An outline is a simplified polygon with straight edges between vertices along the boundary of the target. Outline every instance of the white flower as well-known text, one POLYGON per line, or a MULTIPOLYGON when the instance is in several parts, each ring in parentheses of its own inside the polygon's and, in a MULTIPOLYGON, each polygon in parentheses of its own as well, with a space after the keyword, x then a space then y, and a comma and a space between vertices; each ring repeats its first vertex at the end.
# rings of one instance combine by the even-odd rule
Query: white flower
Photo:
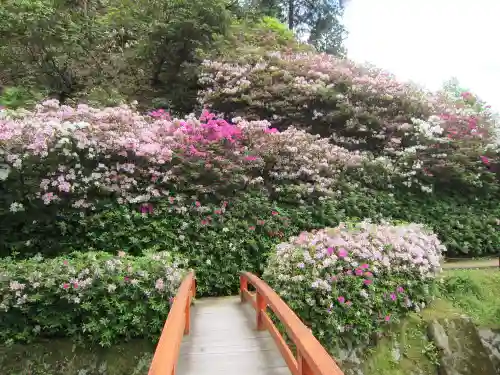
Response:
POLYGON ((17 202, 13 202, 10 206, 10 211, 14 213, 24 211, 25 209, 22 203, 17 202))

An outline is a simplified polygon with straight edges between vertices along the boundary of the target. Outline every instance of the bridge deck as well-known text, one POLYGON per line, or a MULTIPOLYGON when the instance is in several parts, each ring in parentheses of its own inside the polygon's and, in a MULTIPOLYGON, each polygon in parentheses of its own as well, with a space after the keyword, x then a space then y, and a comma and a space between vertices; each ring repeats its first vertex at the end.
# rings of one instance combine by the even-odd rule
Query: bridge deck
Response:
POLYGON ((240 304, 238 297, 198 299, 191 311, 191 333, 183 339, 177 370, 177 375, 287 375, 291 374, 268 331, 256 331, 255 327, 256 323, 255 312, 249 304, 240 304))

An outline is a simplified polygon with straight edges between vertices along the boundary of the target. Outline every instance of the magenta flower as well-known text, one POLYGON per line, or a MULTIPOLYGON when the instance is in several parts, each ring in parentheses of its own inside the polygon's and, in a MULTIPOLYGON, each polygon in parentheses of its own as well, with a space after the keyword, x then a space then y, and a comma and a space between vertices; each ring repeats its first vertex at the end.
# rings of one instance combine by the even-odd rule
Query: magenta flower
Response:
POLYGON ((274 128, 268 128, 263 131, 266 133, 277 133, 278 131, 278 129, 274 128))
POLYGON ((483 164, 488 165, 490 164, 490 159, 484 156, 480 156, 480 158, 483 163, 483 164))
POLYGON ((369 265, 365 263, 366 264, 362 264, 361 267, 361 269, 365 270, 369 268, 369 265))
POLYGON ((404 293, 404 289, 402 287, 398 287, 397 290, 398 293, 404 293))
POLYGON ((362 276, 363 274, 363 270, 358 268, 358 269, 355 270, 356 277, 357 276, 362 276))
POLYGON ((331 247, 328 247, 327 250, 328 255, 332 255, 334 251, 335 250, 331 247))
POLYGON ((372 284, 372 280, 368 279, 364 279, 366 280, 363 280, 363 283, 366 285, 370 285, 372 284))
POLYGON ((344 304, 345 300, 346 299, 342 296, 339 296, 337 299, 340 304, 344 304))
POLYGON ((396 294, 392 293, 390 295, 390 299, 393 301, 395 301, 397 297, 396 298, 396 294))
POLYGON ((141 205, 140 210, 141 213, 144 214, 148 213, 151 214, 153 213, 153 205, 149 203, 146 203, 141 205))
POLYGON ((271 212, 272 216, 276 216, 280 214, 276 211, 273 211, 271 212))
POLYGON ((258 157, 254 156, 246 156, 245 159, 247 161, 254 161, 258 160, 258 157))
POLYGON ((386 315, 388 316, 384 316, 386 317, 384 318, 386 322, 389 322, 391 317, 390 315, 386 315))

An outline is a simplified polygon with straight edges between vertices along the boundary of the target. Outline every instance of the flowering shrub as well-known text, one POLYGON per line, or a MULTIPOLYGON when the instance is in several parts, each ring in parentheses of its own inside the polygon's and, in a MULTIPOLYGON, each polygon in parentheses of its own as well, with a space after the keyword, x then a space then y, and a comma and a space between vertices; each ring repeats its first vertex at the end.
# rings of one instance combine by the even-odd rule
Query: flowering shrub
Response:
MULTIPOLYGON (((231 124, 205 111, 199 119, 191 117, 185 120, 172 119, 160 111, 153 111, 150 116, 143 116, 126 106, 100 110, 83 105, 77 107, 61 106, 55 101, 47 101, 33 112, 14 112, 0 117, 0 142, 4 184, 11 182, 24 185, 17 193, 19 199, 41 200, 46 205, 69 200, 74 208, 95 208, 101 197, 113 198, 119 203, 143 203, 155 198, 170 196, 178 192, 186 196, 213 193, 223 195, 236 189, 261 183, 263 178, 269 176, 274 180, 302 180, 313 182, 329 179, 324 185, 331 188, 338 171, 352 165, 359 165, 360 156, 338 147, 333 148, 324 140, 319 140, 295 129, 280 133, 269 127, 269 123, 260 121, 231 124), (26 186, 26 180, 35 182, 35 186, 26 186)), ((23 210, 23 202, 14 200, 9 205, 14 212, 23 210)))
POLYGON ((135 337, 147 337, 153 340, 157 339, 168 314, 171 301, 185 273, 182 268, 183 261, 172 257, 168 252, 147 253, 139 257, 131 257, 122 252, 115 256, 100 252, 87 252, 49 259, 38 257, 17 261, 7 258, 0 259, 0 309, 2 318, 0 322, 0 338, 7 343, 32 340, 36 337, 63 336, 94 341, 105 347, 120 339, 129 339, 135 337))
POLYGON ((402 183, 408 187, 415 185, 423 191, 432 192, 435 181, 457 186, 462 185, 480 187, 495 180, 488 166, 498 159, 498 151, 494 145, 496 121, 488 108, 477 105, 477 101, 471 93, 464 93, 458 97, 445 92, 429 93, 411 84, 398 82, 391 74, 371 66, 364 66, 328 55, 309 53, 268 53, 204 62, 204 72, 200 76, 200 83, 203 87, 199 94, 200 102, 214 111, 252 119, 268 119, 274 127, 284 131, 291 125, 328 138, 335 144, 350 150, 356 149, 370 151, 376 157, 380 157, 379 163, 392 172, 391 183, 402 183))
POLYGON ((340 346, 355 342, 366 342, 386 324, 396 321, 409 311, 421 309, 432 298, 434 277, 440 270, 440 261, 445 248, 435 235, 416 224, 394 225, 385 224, 377 225, 366 222, 351 224, 342 224, 335 228, 328 228, 308 233, 304 232, 277 246, 276 252, 271 255, 263 277, 285 300, 322 341, 324 345, 334 351, 340 346))

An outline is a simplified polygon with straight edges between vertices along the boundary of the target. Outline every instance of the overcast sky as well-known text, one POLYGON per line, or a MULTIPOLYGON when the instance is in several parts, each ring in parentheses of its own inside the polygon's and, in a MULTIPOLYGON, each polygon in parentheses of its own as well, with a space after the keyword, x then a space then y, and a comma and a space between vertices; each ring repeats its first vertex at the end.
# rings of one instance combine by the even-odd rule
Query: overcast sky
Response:
POLYGON ((470 89, 492 105, 496 111, 500 111, 500 0, 349 0, 344 18, 349 34, 346 44, 349 58, 359 61, 368 61, 395 74, 402 79, 410 79, 431 89, 439 88, 444 81, 456 75, 462 85, 470 89))

